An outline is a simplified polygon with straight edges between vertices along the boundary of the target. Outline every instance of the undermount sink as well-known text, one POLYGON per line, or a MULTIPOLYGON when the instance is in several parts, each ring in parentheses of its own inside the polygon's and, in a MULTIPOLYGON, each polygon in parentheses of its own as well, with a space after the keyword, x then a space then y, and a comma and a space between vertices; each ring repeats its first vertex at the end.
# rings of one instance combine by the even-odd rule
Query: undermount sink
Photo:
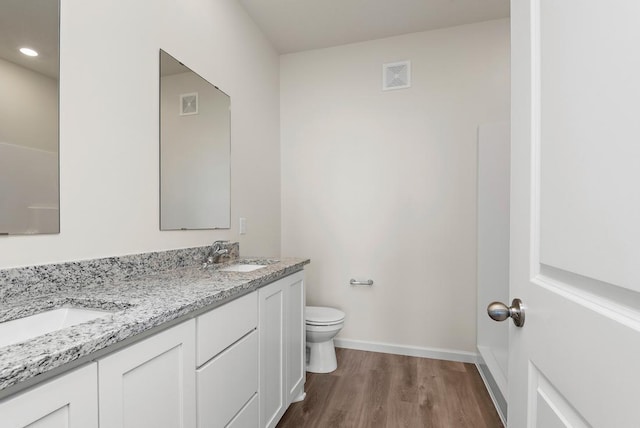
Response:
POLYGON ((0 323, 0 347, 2 347, 32 339, 45 334, 103 317, 108 316, 114 312, 108 311, 80 308, 72 308, 64 307, 50 310, 29 316, 0 323))
POLYGON ((235 264, 222 268, 220 268, 219 271, 226 272, 249 272, 257 270, 265 267, 265 265, 251 264, 235 264))

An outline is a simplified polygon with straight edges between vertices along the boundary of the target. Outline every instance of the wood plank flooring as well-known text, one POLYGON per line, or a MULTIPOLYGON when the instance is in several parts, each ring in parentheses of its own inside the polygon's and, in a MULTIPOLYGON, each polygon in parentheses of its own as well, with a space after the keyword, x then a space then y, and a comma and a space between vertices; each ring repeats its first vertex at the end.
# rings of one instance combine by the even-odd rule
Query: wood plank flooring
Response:
POLYGON ((303 402, 292 404, 278 424, 277 428, 297 428, 306 427, 329 428, 337 427, 352 428, 388 427, 393 428, 416 428, 420 427, 439 428, 503 428, 502 424, 475 366, 471 364, 337 348, 338 368, 334 373, 318 374, 307 373, 306 388, 307 396, 303 402))

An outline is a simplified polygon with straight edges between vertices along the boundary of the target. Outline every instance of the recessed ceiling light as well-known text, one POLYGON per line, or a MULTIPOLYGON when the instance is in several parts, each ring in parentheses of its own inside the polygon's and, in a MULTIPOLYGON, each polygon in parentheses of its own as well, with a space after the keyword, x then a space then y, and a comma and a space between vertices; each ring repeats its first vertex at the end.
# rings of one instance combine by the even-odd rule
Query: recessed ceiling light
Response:
POLYGON ((33 57, 38 56, 38 52, 35 51, 35 50, 28 48, 24 47, 19 49, 22 54, 33 57))

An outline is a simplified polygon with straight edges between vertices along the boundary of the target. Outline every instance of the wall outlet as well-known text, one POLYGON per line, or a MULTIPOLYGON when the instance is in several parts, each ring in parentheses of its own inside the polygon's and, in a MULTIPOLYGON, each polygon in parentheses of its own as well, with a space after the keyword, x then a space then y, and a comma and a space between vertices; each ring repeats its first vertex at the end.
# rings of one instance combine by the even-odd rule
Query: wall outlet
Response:
POLYGON ((239 220, 239 234, 242 235, 246 234, 246 218, 240 217, 239 220))

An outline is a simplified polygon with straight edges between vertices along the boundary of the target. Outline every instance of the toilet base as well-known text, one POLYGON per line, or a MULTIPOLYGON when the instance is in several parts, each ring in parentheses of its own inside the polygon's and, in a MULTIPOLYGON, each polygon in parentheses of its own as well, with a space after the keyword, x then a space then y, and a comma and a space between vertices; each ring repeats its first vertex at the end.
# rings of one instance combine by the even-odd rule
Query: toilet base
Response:
POLYGON ((306 371, 313 373, 329 373, 335 371, 337 368, 337 362, 333 338, 330 340, 318 343, 314 343, 307 341, 308 355, 306 367, 306 371))

